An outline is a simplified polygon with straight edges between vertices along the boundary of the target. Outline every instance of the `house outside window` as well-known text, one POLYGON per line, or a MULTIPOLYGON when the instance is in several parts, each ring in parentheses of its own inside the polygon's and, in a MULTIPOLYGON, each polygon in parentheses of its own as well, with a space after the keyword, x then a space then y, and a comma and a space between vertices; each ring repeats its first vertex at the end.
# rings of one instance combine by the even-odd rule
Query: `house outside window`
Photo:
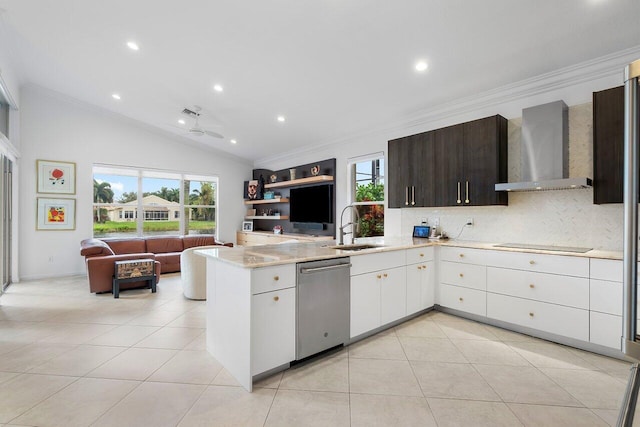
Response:
POLYGON ((208 176, 197 176, 160 171, 153 171, 120 167, 94 166, 93 175, 94 192, 93 215, 93 237, 105 237, 192 234, 216 234, 217 177, 208 176), (189 215, 180 215, 181 210, 189 215))
POLYGON ((385 162, 383 153, 363 157, 349 161, 349 170, 351 178, 350 189, 350 203, 355 205, 360 215, 360 230, 359 237, 384 236, 384 191, 385 181, 384 176, 385 162))

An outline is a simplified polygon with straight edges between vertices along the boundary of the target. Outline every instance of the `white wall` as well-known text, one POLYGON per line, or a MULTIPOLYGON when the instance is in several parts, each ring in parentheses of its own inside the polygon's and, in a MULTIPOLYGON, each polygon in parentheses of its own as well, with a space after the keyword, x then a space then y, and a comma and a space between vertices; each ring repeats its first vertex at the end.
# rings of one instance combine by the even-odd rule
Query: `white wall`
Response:
POLYGON ((84 261, 80 254, 79 244, 81 240, 92 236, 92 200, 93 194, 92 167, 94 163, 135 166, 219 177, 219 210, 218 235, 221 240, 234 241, 236 231, 240 226, 244 213, 241 190, 242 182, 251 176, 252 167, 249 163, 225 154, 198 148, 124 118, 38 87, 26 86, 21 89, 21 152, 19 181, 20 185, 19 268, 21 280, 85 273, 84 261), (58 197, 54 195, 40 195, 36 193, 36 159, 58 160, 76 163, 76 229, 72 231, 36 231, 36 197, 58 197))
MULTIPOLYGON (((500 114, 509 119, 509 178, 519 177, 519 138, 521 109, 562 99, 570 106, 570 176, 592 176, 592 130, 591 106, 592 92, 622 85, 622 73, 624 66, 640 55, 640 50, 603 58, 466 99, 417 116, 413 121, 359 135, 315 149, 273 157, 256 163, 256 167, 282 169, 327 158, 336 158, 338 174, 336 180, 338 213, 347 204, 346 170, 349 158, 376 152, 387 152, 387 141, 393 139, 496 114, 500 114)), ((476 225, 463 231, 461 239, 491 242, 510 242, 583 246, 609 250, 622 250, 622 205, 592 205, 593 193, 591 189, 510 194, 508 207, 460 207, 429 209, 385 209, 385 236, 409 236, 414 225, 420 223, 423 218, 439 218, 442 227, 450 235, 456 237, 468 218, 474 217, 476 225)))

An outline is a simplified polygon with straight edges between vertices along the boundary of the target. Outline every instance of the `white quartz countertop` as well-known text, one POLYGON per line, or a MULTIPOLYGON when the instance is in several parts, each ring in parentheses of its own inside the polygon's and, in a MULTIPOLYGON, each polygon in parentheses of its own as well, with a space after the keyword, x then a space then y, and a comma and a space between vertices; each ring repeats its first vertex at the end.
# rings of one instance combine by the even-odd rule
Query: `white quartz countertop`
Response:
POLYGON ((445 246, 494 250, 571 256, 593 258, 622 260, 622 252, 594 250, 582 253, 548 250, 495 247, 499 243, 466 241, 460 240, 437 240, 389 237, 383 238, 366 238, 358 239, 357 243, 377 245, 373 248, 356 251, 334 249, 329 246, 335 246, 335 242, 290 243, 256 246, 237 246, 233 248, 224 247, 198 250, 194 253, 245 268, 255 268, 349 256, 357 256, 366 254, 431 246, 445 246))

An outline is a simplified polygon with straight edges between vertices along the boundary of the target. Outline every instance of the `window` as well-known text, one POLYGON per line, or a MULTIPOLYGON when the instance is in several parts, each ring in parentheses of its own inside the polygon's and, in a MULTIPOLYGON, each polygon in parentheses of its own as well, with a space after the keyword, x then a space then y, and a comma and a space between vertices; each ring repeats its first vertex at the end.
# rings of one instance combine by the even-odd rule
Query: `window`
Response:
POLYGON ((352 204, 356 205, 358 211, 360 215, 360 237, 384 236, 384 157, 381 152, 380 154, 357 159, 349 163, 350 175, 352 178, 350 199, 352 204))
POLYGON ((95 237, 109 237, 137 235, 216 234, 217 177, 183 175, 169 172, 95 166, 93 170, 94 199, 93 208, 93 233, 95 237), (183 210, 187 215, 180 215, 183 210))

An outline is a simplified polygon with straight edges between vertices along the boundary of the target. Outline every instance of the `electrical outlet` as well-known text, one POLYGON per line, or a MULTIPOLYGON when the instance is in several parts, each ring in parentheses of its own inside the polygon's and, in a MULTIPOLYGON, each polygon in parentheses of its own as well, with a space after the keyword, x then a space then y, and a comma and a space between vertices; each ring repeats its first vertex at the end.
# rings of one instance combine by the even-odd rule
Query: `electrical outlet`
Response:
POLYGON ((473 218, 468 218, 466 224, 468 226, 472 226, 474 225, 474 221, 473 218))
POLYGON ((439 217, 436 217, 432 219, 433 226, 438 227, 440 224, 439 217))

